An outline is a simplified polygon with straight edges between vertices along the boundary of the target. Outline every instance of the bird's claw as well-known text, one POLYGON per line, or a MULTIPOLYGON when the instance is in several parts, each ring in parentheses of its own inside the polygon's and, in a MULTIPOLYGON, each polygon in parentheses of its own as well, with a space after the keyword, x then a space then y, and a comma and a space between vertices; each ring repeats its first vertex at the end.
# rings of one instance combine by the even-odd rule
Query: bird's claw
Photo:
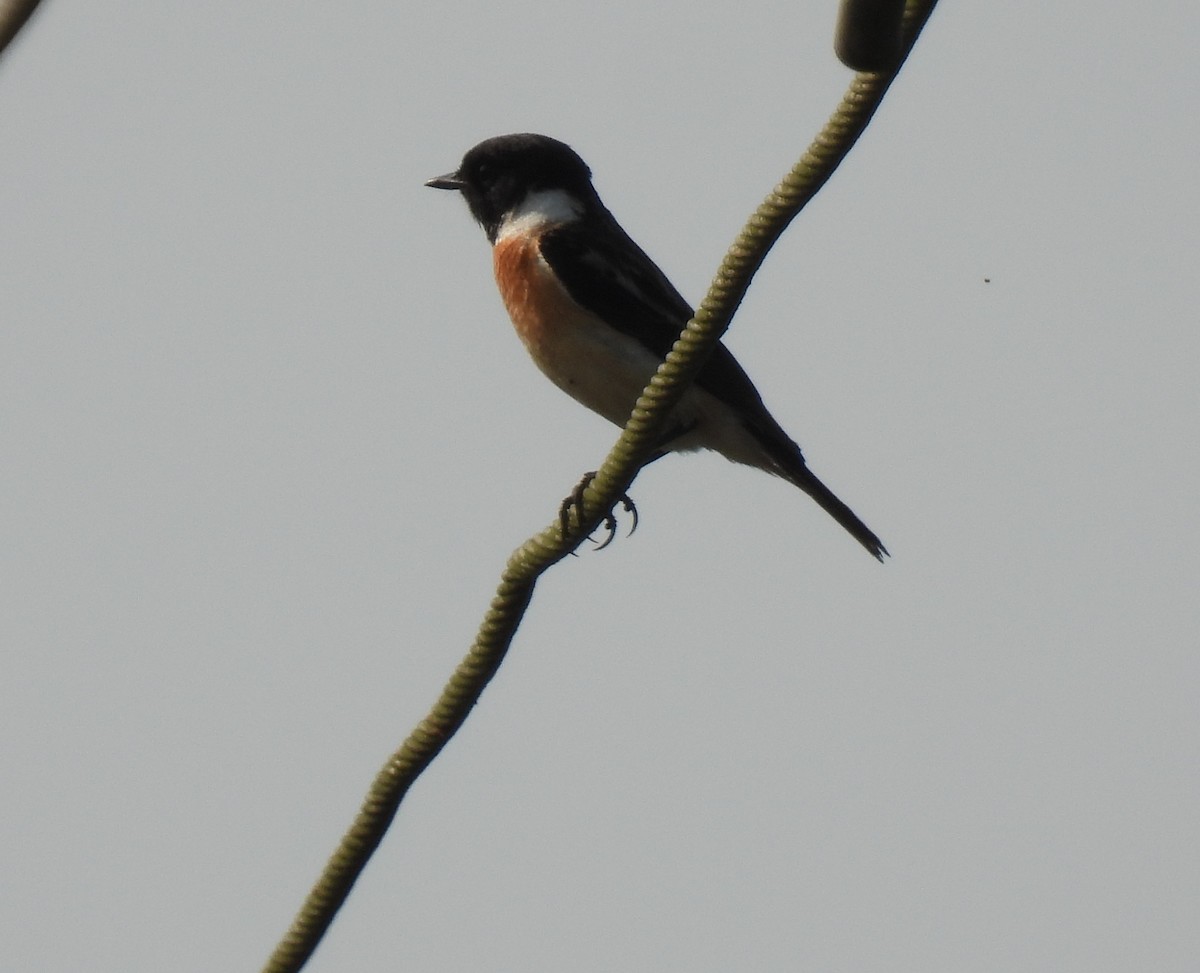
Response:
MULTIPOLYGON (((596 476, 596 471, 592 471, 584 475, 571 493, 562 502, 559 513, 560 525, 563 537, 567 536, 571 520, 571 511, 575 509, 577 522, 581 517, 584 493, 596 476)), ((617 535, 617 521, 611 509, 600 522, 607 532, 607 537, 595 546, 595 550, 601 550, 610 545, 617 535)), ((635 504, 627 494, 622 494, 619 500, 625 511, 631 514, 632 521, 628 536, 632 535, 637 528, 639 519, 635 504)), ((588 539, 594 540, 591 534, 588 539)))

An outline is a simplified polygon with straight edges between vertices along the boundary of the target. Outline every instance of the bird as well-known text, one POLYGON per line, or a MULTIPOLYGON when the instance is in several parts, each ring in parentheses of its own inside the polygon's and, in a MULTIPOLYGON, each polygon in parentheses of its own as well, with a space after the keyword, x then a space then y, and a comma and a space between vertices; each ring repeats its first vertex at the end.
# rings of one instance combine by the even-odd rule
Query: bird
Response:
MULTIPOLYGON (((537 367, 557 386, 586 407, 621 427, 627 422, 635 402, 693 314, 693 309, 649 256, 629 236, 599 198, 586 162, 566 143, 544 135, 525 133, 488 138, 467 151, 455 171, 425 181, 426 187, 459 192, 492 246, 493 268, 499 291, 515 330, 537 367)), ((809 469, 802 452, 767 409, 750 378, 725 345, 719 342, 670 416, 664 435, 644 466, 668 453, 708 449, 781 478, 804 491, 881 563, 888 550, 872 530, 809 469)))

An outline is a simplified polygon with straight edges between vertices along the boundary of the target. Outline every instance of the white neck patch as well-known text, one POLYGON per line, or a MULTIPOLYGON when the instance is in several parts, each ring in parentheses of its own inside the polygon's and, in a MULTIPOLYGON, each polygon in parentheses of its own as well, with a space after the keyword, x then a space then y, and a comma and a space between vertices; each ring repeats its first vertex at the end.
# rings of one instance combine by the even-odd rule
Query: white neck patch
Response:
POLYGON ((506 214, 501 223, 497 237, 497 241, 515 233, 526 233, 548 223, 557 224, 573 222, 583 215, 583 206, 575 197, 560 188, 529 193, 513 210, 506 214))

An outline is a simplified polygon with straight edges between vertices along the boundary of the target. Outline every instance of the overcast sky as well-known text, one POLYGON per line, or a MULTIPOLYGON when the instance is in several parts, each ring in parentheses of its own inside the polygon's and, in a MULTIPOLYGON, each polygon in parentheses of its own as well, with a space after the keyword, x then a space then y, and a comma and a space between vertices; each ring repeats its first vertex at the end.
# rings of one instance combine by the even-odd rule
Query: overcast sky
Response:
MULTIPOLYGON (((815 471, 884 539, 894 557, 881 567, 806 497, 784 482, 704 454, 662 460, 633 485, 642 527, 604 551, 566 560, 542 581, 507 661, 463 730, 415 788, 310 970, 999 972, 1192 973, 1200 966, 1200 731, 1197 305, 1200 12, 1189 2, 943 3, 866 137, 765 264, 727 340, 815 471)), ((494 291, 487 244, 460 199, 421 187, 485 136, 535 130, 569 141, 587 159, 606 204, 694 302, 742 221, 805 147, 851 79, 830 52, 835 3, 708 4, 623 0, 606 3, 49 3, 0 60, 0 965, 15 971, 256 970, 285 929, 381 764, 426 711, 470 642, 511 548, 550 522, 564 493, 603 458, 617 431, 564 396, 529 364, 494 291)))

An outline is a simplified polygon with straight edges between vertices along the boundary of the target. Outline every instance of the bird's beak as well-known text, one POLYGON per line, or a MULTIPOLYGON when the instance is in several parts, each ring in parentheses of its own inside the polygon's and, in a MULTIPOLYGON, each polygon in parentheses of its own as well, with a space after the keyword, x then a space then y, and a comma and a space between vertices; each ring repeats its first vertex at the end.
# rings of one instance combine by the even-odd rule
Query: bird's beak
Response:
POLYGON ((462 190, 465 184, 455 171, 429 180, 424 183, 425 187, 447 190, 462 190))

